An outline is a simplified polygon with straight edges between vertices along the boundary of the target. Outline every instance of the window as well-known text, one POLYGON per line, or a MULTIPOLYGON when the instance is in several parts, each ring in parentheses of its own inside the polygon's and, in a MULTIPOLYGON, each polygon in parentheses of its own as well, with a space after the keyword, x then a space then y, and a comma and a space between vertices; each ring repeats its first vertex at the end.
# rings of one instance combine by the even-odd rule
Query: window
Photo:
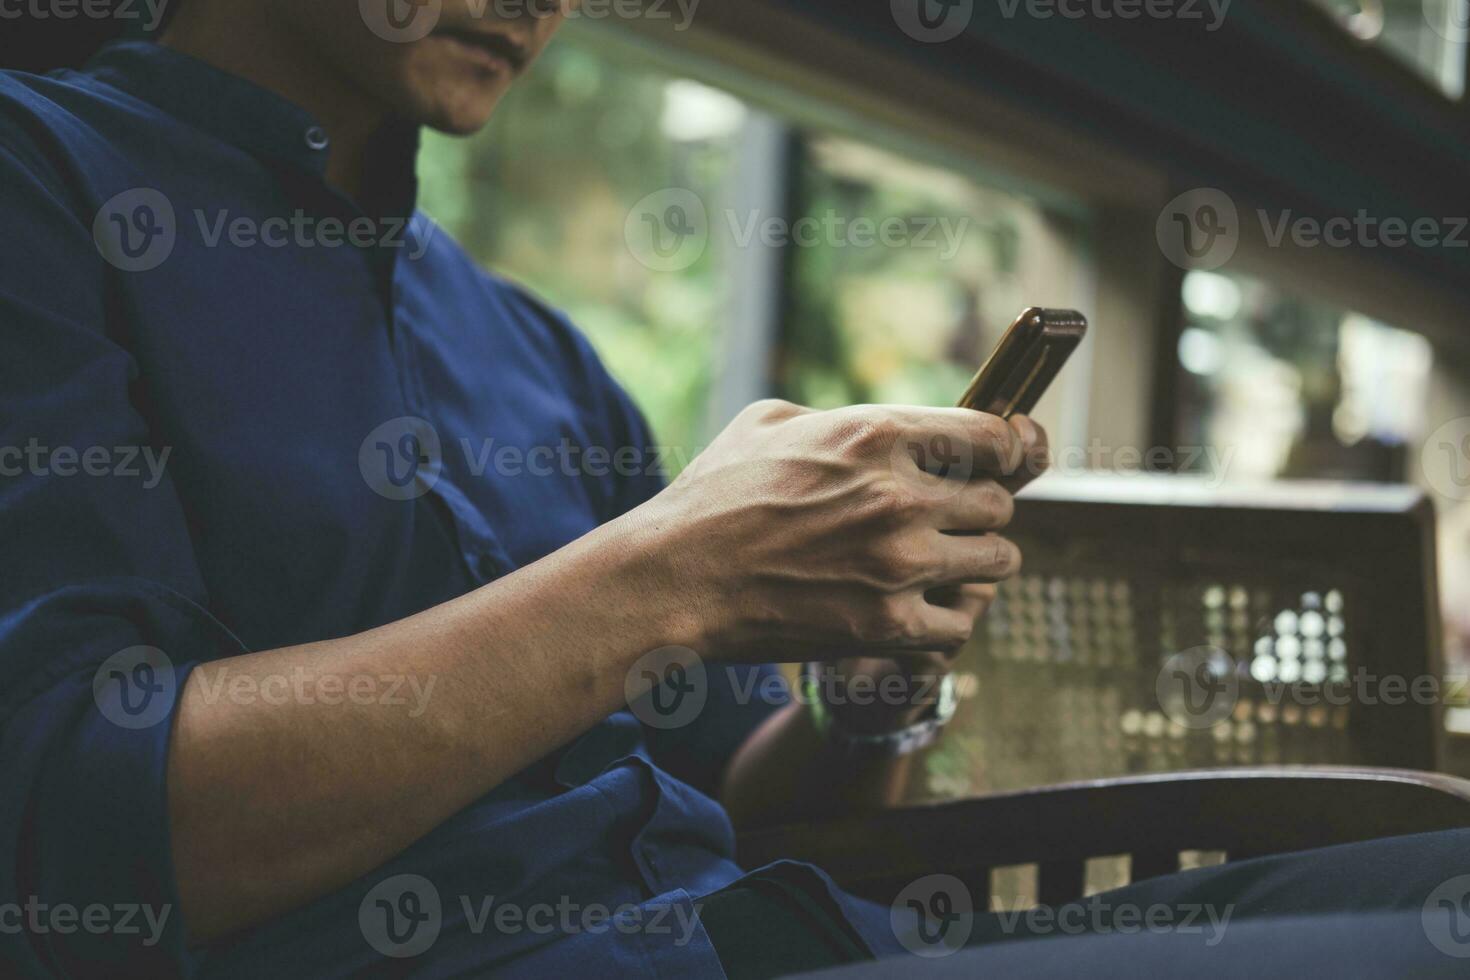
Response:
POLYGON ((1179 339, 1179 432, 1182 443, 1219 448, 1214 460, 1227 471, 1208 475, 1228 479, 1306 477, 1389 482, 1407 479, 1408 449, 1423 432, 1432 352, 1422 336, 1295 295, 1254 278, 1198 271, 1187 274, 1183 285, 1186 325, 1179 339))
POLYGON ((798 176, 800 219, 815 225, 850 228, 846 235, 827 235, 817 247, 799 249, 793 260, 791 310, 782 361, 782 389, 794 400, 822 407, 866 402, 952 405, 986 354, 1019 311, 1035 304, 1066 305, 1067 284, 1077 260, 1071 249, 1080 232, 1078 221, 1050 212, 1026 196, 985 186, 958 173, 911 160, 844 138, 816 137, 809 142, 798 176), (857 224, 892 233, 893 246, 854 247, 857 224))
POLYGON ((774 393, 823 407, 868 401, 952 404, 1001 329, 1027 304, 1079 305, 1081 220, 1048 210, 1024 194, 997 189, 963 174, 848 138, 798 128, 715 87, 659 70, 605 43, 596 30, 570 29, 508 98, 486 132, 467 141, 428 134, 420 164, 423 207, 483 264, 525 285, 570 314, 647 414, 671 469, 678 470, 746 401, 774 393))

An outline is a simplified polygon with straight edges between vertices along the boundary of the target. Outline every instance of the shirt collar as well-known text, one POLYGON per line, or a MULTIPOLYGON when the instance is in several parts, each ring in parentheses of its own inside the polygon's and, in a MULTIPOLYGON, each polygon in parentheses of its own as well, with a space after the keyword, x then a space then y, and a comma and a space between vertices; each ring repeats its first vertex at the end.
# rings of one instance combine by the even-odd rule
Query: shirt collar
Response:
MULTIPOLYGON (((193 57, 147 40, 123 40, 106 45, 84 70, 102 82, 135 95, 175 117, 258 158, 284 164, 323 178, 331 150, 328 132, 310 112, 275 93, 193 57)), ((414 167, 418 146, 418 126, 393 121, 373 138, 363 204, 373 211, 386 205, 389 213, 410 213, 416 193, 414 167)))

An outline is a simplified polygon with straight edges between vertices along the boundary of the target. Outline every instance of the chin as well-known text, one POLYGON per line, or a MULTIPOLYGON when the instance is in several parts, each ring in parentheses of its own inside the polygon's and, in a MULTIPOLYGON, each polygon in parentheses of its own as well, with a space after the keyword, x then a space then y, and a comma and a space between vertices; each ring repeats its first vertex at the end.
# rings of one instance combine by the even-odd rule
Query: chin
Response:
POLYGON ((511 78, 466 68, 451 62, 425 62, 424 58, 415 58, 400 72, 390 91, 384 92, 397 114, 421 125, 454 135, 469 135, 483 128, 510 86, 511 78))
POLYGON ((417 123, 451 135, 466 136, 476 133, 487 124, 500 100, 501 92, 453 90, 446 92, 415 93, 413 97, 400 101, 399 113, 417 123))

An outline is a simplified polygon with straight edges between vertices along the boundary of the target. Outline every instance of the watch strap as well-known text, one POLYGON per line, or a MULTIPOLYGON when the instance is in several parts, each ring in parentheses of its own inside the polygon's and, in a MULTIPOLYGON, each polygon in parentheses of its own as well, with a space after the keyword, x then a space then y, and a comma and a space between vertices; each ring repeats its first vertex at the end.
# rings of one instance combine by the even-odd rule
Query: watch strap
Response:
POLYGON ((802 665, 800 677, 801 692, 817 731, 828 741, 841 747, 847 755, 860 758, 898 758, 914 753, 932 744, 953 716, 956 706, 954 677, 947 673, 940 683, 937 701, 918 722, 892 732, 876 733, 858 733, 844 727, 821 695, 820 674, 822 664, 809 662, 802 665))

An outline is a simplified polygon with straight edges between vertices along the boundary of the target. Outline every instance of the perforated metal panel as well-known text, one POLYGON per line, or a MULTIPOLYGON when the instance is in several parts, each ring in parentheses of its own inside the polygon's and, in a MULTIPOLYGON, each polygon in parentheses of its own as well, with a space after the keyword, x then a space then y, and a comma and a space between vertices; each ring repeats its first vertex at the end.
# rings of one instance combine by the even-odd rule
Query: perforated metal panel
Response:
MULTIPOLYGON (((1015 539, 1026 555, 1026 572, 1000 587, 997 601, 956 663, 961 708, 944 740, 929 753, 912 789, 913 798, 946 799, 1074 780, 1189 768, 1265 764, 1427 764, 1416 745, 1380 745, 1385 706, 1374 701, 1387 666, 1406 683, 1432 670, 1422 631, 1394 627, 1394 616, 1412 624, 1418 608, 1384 609, 1383 587, 1366 574, 1380 559, 1369 553, 1347 562, 1336 554, 1354 533, 1356 514, 1341 513, 1336 539, 1310 549, 1290 535, 1262 535, 1291 514, 1187 509, 1162 504, 1079 504, 1075 510, 1053 501, 1019 511, 1015 539), (1170 688, 1203 702, 1209 692, 1188 691, 1192 669, 1204 669, 1221 698, 1195 717, 1182 711, 1170 688), (1113 508, 1130 514, 1116 523, 1098 521, 1113 508), (1251 531, 1232 536, 1231 524, 1248 521, 1251 531)), ((1433 714, 1433 706, 1405 704, 1398 710, 1433 714)), ((1405 521, 1405 548, 1415 544, 1414 525, 1405 521)), ((1310 529, 1315 536, 1335 527, 1331 519, 1310 529)))

